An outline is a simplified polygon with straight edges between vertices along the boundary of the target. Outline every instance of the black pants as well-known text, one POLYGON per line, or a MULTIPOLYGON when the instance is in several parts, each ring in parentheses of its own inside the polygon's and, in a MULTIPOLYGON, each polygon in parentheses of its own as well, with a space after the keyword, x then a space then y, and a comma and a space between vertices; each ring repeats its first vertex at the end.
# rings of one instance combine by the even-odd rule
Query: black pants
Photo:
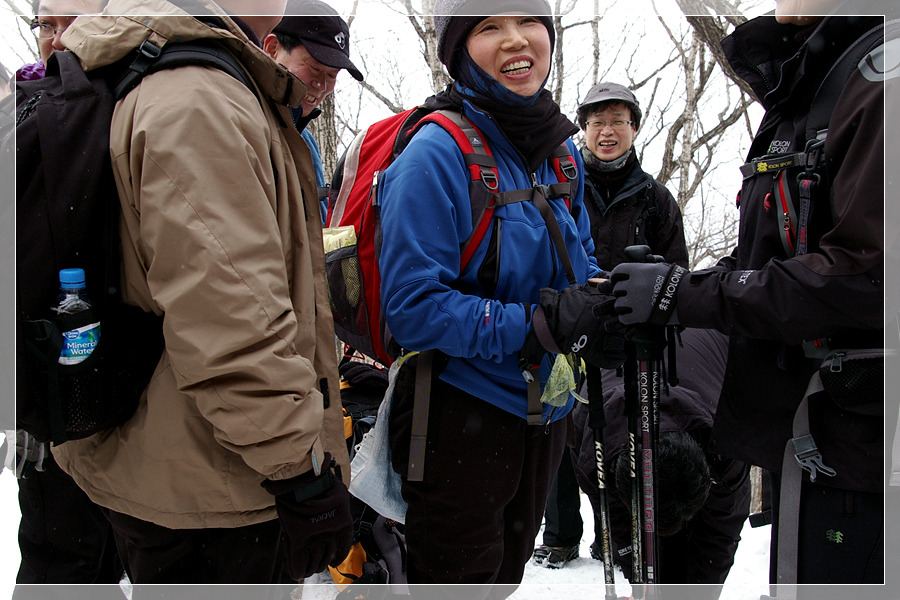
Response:
MULTIPOLYGON (((798 584, 879 584, 884 582, 883 526, 884 495, 880 493, 855 492, 828 487, 804 481, 801 490, 798 541, 798 584)), ((770 557, 770 583, 777 583, 777 546, 779 515, 780 480, 777 474, 770 473, 773 513, 774 517, 770 557)))
POLYGON ((402 492, 408 504, 405 529, 408 548, 408 579, 410 584, 519 584, 532 551, 553 475, 565 446, 566 430, 565 419, 548 426, 528 426, 525 421, 436 379, 432 387, 423 483, 407 481, 411 416, 414 386, 414 368, 405 365, 399 373, 390 425, 392 465, 404 478, 402 492))
POLYGON ((18 495, 21 517, 18 533, 18 539, 21 555, 21 564, 15 581, 19 584, 116 584, 121 580, 122 568, 117 556, 111 528, 100 507, 93 503, 68 474, 62 471, 50 454, 44 462, 45 471, 34 473, 18 481, 19 490, 18 495))
POLYGON ((281 529, 278 519, 259 524, 234 528, 170 529, 117 512, 106 511, 113 528, 117 547, 131 581, 135 584, 264 584, 279 583, 280 575, 279 543, 281 529))
MULTIPOLYGON (((579 545, 583 534, 583 522, 580 512, 580 491, 576 479, 571 450, 567 449, 563 453, 560 464, 550 490, 550 494, 546 504, 544 516, 545 525, 543 535, 543 544, 549 546, 570 547, 579 545)), ((599 537, 599 532, 595 532, 595 537, 599 537)))

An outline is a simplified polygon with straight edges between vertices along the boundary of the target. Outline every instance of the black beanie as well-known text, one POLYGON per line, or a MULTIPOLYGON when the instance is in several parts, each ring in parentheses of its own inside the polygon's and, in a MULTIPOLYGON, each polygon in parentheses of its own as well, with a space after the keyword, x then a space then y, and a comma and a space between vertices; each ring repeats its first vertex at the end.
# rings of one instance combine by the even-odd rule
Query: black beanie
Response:
POLYGON ((442 63, 446 66, 452 78, 457 79, 458 75, 455 57, 473 28, 488 16, 505 12, 517 11, 536 16, 544 25, 548 31, 552 50, 555 40, 555 32, 550 5, 544 0, 437 0, 434 9, 434 16, 438 45, 438 55, 442 63))

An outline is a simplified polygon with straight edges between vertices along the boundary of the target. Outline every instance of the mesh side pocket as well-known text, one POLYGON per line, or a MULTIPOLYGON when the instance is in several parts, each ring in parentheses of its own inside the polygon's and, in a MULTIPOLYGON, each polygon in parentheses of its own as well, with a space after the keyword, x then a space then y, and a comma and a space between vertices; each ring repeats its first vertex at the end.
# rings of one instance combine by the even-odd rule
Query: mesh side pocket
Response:
POLYGON ((133 307, 117 306, 101 317, 102 333, 96 347, 84 361, 73 365, 57 364, 63 339, 57 324, 49 320, 23 321, 23 338, 27 353, 22 356, 25 381, 21 382, 29 387, 28 403, 32 404, 28 426, 40 440, 60 444, 70 440, 83 438, 124 423, 134 414, 140 398, 154 373, 163 349, 162 318, 133 307))
POLYGON ((135 389, 135 374, 121 362, 121 354, 111 351, 102 334, 99 342, 90 356, 77 365, 59 366, 58 373, 60 396, 60 407, 64 426, 68 439, 78 439, 121 424, 129 419, 137 407, 140 391, 135 389))
POLYGON ((826 392, 833 402, 842 409, 861 414, 880 415, 883 411, 883 394, 884 360, 883 356, 854 357, 848 350, 839 363, 839 368, 833 365, 835 359, 828 361, 820 367, 819 374, 826 392))
POLYGON ((368 316, 368 308, 364 291, 356 245, 350 245, 332 251, 326 254, 326 276, 328 285, 330 306, 332 310, 336 335, 344 342, 368 356, 374 356, 370 333, 370 326, 368 316))

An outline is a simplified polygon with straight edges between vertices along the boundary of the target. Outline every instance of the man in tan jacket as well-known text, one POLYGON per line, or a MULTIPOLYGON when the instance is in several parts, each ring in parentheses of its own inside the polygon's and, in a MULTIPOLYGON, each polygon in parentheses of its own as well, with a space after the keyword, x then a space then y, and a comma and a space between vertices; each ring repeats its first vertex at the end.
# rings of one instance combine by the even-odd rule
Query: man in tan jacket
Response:
POLYGON ((102 16, 77 19, 62 38, 88 71, 119 61, 146 40, 160 47, 172 41, 213 40, 236 56, 253 81, 254 91, 222 70, 206 66, 173 67, 150 75, 118 103, 111 125, 110 149, 122 207, 123 291, 126 300, 163 316, 165 350, 134 416, 122 426, 53 448, 57 460, 95 502, 108 509, 123 562, 133 583, 268 583, 279 579, 279 538, 285 543, 285 567, 295 581, 343 560, 351 543, 347 453, 343 437, 332 321, 327 295, 315 180, 308 149, 291 122, 288 105, 296 106, 307 93, 303 83, 267 56, 258 44, 280 20, 285 0, 194 0, 186 10, 164 0, 112 0, 102 16))

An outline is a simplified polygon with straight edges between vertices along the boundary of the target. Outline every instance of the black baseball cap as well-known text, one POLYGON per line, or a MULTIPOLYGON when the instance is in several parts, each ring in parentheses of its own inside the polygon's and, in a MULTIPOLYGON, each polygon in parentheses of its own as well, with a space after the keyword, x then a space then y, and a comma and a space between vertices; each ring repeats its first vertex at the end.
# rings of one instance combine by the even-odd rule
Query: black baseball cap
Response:
POLYGON ((349 59, 349 26, 332 7, 319 0, 290 0, 287 5, 282 21, 274 28, 273 33, 288 35, 298 40, 315 60, 329 67, 345 69, 358 81, 363 81, 363 75, 349 59))

